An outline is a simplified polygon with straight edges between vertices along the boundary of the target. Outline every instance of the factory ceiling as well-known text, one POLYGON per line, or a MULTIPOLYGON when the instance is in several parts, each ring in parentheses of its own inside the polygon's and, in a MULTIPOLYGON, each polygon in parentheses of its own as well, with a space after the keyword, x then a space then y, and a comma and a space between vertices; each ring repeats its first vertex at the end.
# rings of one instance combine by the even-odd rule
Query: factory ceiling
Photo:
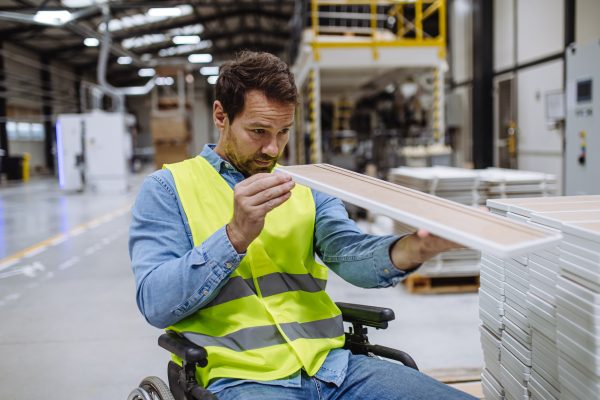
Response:
MULTIPOLYGON (((295 4, 294 0, 213 0, 155 1, 117 0, 113 1, 73 0, 0 0, 0 13, 17 13, 33 17, 41 11, 52 11, 65 10, 74 14, 95 3, 109 5, 111 18, 108 27, 117 50, 112 52, 109 61, 109 76, 113 80, 126 80, 137 75, 138 67, 134 61, 133 65, 120 65, 116 62, 119 56, 130 54, 134 60, 165 59, 172 57, 187 57, 193 53, 210 53, 215 61, 226 59, 241 48, 281 54, 289 42, 291 34, 290 24, 295 4), (151 15, 150 8, 176 7, 180 9, 179 15, 166 17, 151 15), (180 35, 198 35, 201 39, 199 43, 175 44, 173 38, 180 35)), ((101 33, 105 28, 100 9, 62 26, 39 25, 12 20, 0 19, 0 40, 8 41, 37 53, 44 59, 64 62, 82 70, 93 69, 97 61, 99 47, 87 46, 83 43, 90 31, 101 33)))

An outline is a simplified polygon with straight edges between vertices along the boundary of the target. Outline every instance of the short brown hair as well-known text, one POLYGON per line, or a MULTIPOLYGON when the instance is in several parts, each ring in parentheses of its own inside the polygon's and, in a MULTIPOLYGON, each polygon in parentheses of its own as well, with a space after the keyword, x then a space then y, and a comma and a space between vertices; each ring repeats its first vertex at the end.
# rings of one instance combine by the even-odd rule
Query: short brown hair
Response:
POLYGON ((246 93, 253 90, 260 91, 270 100, 286 104, 298 105, 298 93, 293 75, 286 63, 274 55, 263 52, 254 52, 245 50, 236 54, 233 60, 222 64, 216 86, 216 98, 222 105, 224 112, 229 119, 230 123, 241 113, 244 107, 246 93))

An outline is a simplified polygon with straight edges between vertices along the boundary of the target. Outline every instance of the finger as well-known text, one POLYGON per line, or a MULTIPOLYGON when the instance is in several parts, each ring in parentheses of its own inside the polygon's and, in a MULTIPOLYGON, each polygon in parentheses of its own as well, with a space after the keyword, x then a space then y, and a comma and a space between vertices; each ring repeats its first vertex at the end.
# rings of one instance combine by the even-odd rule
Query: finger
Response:
POLYGON ((259 173, 254 175, 253 175, 248 178, 245 179, 241 182, 237 184, 241 187, 244 187, 249 185, 261 179, 272 176, 272 174, 266 173, 259 173))
POLYGON ((293 181, 290 181, 267 189, 249 198, 249 204, 255 206, 260 205, 271 200, 282 196, 289 192, 294 188, 295 184, 293 181))
POLYGON ((291 182, 291 176, 287 174, 264 174, 262 178, 257 179, 253 182, 252 182, 244 188, 243 193, 246 196, 253 196, 258 193, 287 182, 291 182))
POLYGON ((270 200, 260 206, 266 214, 267 213, 282 204, 290 198, 292 194, 291 192, 287 192, 286 194, 270 200))

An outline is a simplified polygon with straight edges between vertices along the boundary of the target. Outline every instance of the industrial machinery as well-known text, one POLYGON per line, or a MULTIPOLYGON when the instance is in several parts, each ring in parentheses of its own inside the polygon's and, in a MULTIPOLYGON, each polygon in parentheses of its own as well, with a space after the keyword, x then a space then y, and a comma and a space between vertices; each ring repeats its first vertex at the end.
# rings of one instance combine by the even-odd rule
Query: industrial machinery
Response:
POLYGON ((135 124, 135 116, 116 111, 112 113, 95 110, 90 113, 80 114, 64 114, 58 116, 56 124, 58 170, 60 187, 66 190, 81 190, 88 188, 100 192, 123 192, 129 189, 128 179, 130 172, 130 162, 132 155, 131 129, 135 124))
POLYGON ((600 41, 595 41, 586 46, 571 45, 566 52, 566 114, 565 137, 566 146, 564 155, 565 175, 565 195, 583 195, 600 194, 600 179, 598 175, 600 168, 600 72, 598 68, 600 64, 600 41))

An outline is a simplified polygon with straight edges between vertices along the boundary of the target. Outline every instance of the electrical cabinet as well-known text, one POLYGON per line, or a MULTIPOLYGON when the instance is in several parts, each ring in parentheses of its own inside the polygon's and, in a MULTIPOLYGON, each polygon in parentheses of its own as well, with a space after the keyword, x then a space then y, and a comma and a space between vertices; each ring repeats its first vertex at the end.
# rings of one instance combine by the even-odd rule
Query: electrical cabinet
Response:
POLYGON ((565 195, 583 195, 600 194, 600 67, 600 41, 595 41, 586 46, 573 45, 566 50, 566 107, 564 163, 565 167, 565 195))

